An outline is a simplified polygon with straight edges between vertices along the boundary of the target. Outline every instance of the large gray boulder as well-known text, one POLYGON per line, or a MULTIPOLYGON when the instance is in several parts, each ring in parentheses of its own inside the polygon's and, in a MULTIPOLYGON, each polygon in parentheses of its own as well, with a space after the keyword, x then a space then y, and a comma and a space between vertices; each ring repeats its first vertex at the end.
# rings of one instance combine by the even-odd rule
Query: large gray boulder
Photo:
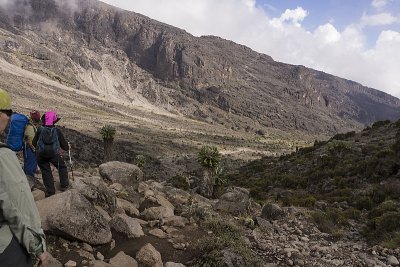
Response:
POLYGON ((262 209, 260 217, 267 220, 277 220, 286 217, 286 213, 285 212, 281 207, 276 204, 271 203, 267 203, 269 204, 264 205, 262 209))
POLYGON ((110 226, 118 232, 125 234, 128 238, 133 238, 137 237, 144 236, 144 233, 140 224, 136 219, 130 217, 125 214, 117 214, 110 222, 110 226))
POLYGON ((140 168, 135 165, 127 163, 115 161, 111 161, 113 162, 109 162, 99 165, 99 172, 102 178, 106 179, 114 183, 118 183, 127 186, 137 186, 139 182, 143 180, 143 173, 140 168))
POLYGON ((160 194, 156 192, 154 196, 148 196, 141 202, 140 206, 139 211, 143 211, 148 208, 153 207, 163 207, 168 208, 172 210, 174 210, 174 206, 165 198, 160 194))
POLYGON ((138 264, 136 260, 128 255, 127 255, 122 251, 117 254, 117 255, 112 258, 111 258, 109 262, 112 267, 138 267, 138 264))
POLYGON ((103 208, 112 217, 115 213, 117 208, 117 204, 116 195, 114 191, 107 186, 101 178, 91 177, 84 178, 77 178, 73 184, 73 188, 77 189, 80 193, 94 205, 103 208))
POLYGON ((111 240, 112 236, 108 222, 94 207, 86 198, 75 189, 71 189, 71 190, 58 194, 52 196, 36 203, 42 220, 42 226, 45 231, 51 232, 69 238, 87 243, 93 245, 99 245, 109 243, 111 240))
POLYGON ((161 220, 161 219, 170 217, 174 216, 174 210, 168 207, 164 207, 160 206, 158 207, 151 207, 146 209, 142 212, 139 214, 142 216, 148 221, 155 220, 161 220))
POLYGON ((136 259, 145 266, 148 267, 163 267, 163 263, 162 261, 161 254, 149 243, 148 243, 139 250, 136 255, 136 259))
POLYGON ((247 214, 249 211, 251 203, 250 200, 249 191, 246 189, 238 187, 230 187, 220 198, 217 202, 214 207, 216 210, 228 212, 234 214, 234 215, 247 214))

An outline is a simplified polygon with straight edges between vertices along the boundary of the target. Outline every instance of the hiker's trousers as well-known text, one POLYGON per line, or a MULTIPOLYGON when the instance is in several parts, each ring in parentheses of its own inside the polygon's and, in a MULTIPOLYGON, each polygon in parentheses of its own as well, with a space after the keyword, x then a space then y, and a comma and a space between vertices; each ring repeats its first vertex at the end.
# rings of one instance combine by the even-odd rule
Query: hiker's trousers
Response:
POLYGON ((39 167, 41 170, 42 174, 43 182, 46 188, 46 196, 55 194, 54 178, 51 169, 50 163, 57 168, 59 174, 60 182, 62 188, 67 188, 69 184, 68 173, 67 167, 64 161, 60 155, 57 155, 51 158, 45 158, 38 155, 37 159, 39 167))
POLYGON ((0 266, 3 267, 31 267, 33 266, 31 258, 26 249, 17 241, 15 237, 13 237, 10 244, 8 246, 3 252, 4 253, 0 253, 0 266))
POLYGON ((29 147, 30 146, 25 145, 23 150, 24 158, 24 171, 27 176, 30 176, 35 177, 35 175, 37 168, 37 161, 35 152, 29 147))

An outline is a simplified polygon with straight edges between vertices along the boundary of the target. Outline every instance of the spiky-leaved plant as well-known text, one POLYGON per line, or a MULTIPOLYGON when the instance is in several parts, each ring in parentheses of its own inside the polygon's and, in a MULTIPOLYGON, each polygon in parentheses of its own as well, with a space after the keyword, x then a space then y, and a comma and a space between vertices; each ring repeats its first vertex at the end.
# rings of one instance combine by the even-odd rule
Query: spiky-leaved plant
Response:
POLYGON ((203 167, 211 169, 215 169, 219 164, 221 160, 221 155, 218 150, 219 149, 215 146, 209 145, 204 145, 199 152, 197 160, 203 167))
POLYGON ((207 197, 211 197, 213 195, 213 191, 215 183, 215 171, 219 165, 221 160, 221 155, 216 146, 208 145, 204 145, 199 152, 197 159, 200 164, 205 168, 203 174, 203 180, 200 187, 201 194, 207 197))
POLYGON ((106 125, 101 128, 100 133, 102 135, 104 147, 104 162, 112 161, 113 159, 113 145, 114 137, 116 133, 116 128, 111 125, 106 125))
POLYGON ((102 136, 103 140, 113 140, 116 133, 116 128, 111 125, 106 125, 101 128, 100 132, 102 136))

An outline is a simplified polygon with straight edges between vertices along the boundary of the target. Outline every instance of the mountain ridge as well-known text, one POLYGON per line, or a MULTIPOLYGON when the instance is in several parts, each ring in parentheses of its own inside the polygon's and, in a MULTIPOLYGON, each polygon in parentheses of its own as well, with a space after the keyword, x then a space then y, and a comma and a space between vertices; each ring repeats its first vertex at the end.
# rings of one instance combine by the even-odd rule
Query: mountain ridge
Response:
POLYGON ((394 120, 400 118, 400 100, 387 94, 335 76, 301 66, 291 65, 274 61, 270 56, 259 53, 239 44, 213 36, 194 37, 185 31, 136 13, 119 9, 95 0, 87 0, 70 4, 64 0, 26 1, 14 1, 14 11, 10 12, 4 6, 0 9, 3 47, 1 55, 9 62, 48 77, 73 88, 127 103, 134 103, 139 99, 147 101, 152 105, 186 117, 220 125, 237 130, 256 133, 268 132, 269 127, 287 131, 297 131, 309 134, 323 133, 327 135, 360 128, 378 120, 389 119, 394 120))

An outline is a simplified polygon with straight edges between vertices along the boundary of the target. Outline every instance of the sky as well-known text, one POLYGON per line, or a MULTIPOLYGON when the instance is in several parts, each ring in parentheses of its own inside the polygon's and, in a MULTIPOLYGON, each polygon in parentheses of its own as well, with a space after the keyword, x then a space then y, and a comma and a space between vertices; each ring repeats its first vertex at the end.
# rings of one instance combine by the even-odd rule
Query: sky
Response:
POLYGON ((142 14, 154 19, 183 29, 195 36, 214 35, 248 46, 254 50, 271 56, 274 60, 291 64, 301 65, 355 81, 367 86, 386 92, 400 98, 400 0, 102 0, 103 2, 142 14))

